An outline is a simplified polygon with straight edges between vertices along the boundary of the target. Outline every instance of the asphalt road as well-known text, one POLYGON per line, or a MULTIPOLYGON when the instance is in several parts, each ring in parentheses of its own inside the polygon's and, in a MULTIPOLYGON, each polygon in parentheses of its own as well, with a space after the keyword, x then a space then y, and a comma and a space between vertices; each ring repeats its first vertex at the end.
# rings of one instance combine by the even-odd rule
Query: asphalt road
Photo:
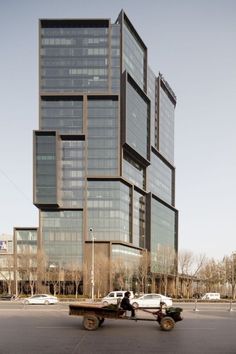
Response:
POLYGON ((236 320, 236 309, 229 310, 229 304, 198 304, 196 309, 194 304, 177 304, 183 308, 184 320, 177 323, 175 328, 169 332, 161 331, 158 323, 154 322, 117 320, 106 320, 100 329, 93 331, 85 331, 82 326, 82 317, 68 316, 68 304, 61 304, 49 306, 37 305, 31 305, 25 306, 21 304, 6 302, 0 302, 0 354, 97 354, 144 354, 148 353, 183 354, 236 354, 236 342, 235 338, 236 320))

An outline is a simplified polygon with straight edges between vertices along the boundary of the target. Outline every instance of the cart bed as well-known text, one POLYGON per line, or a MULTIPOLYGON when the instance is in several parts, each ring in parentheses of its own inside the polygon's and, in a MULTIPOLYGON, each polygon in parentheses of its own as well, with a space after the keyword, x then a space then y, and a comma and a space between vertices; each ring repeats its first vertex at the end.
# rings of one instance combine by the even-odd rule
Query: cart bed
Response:
POLYGON ((100 305, 88 304, 84 305, 80 304, 73 304, 69 305, 69 315, 82 316, 90 315, 94 315, 100 318, 119 318, 123 315, 125 311, 114 306, 112 308, 100 305))

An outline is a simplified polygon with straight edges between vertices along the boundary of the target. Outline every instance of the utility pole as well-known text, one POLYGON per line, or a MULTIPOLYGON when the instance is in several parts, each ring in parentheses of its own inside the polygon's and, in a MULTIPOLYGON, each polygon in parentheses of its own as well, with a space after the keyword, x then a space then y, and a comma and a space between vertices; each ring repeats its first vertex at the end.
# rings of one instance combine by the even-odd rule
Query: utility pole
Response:
POLYGON ((93 228, 90 228, 90 236, 92 243, 92 250, 91 267, 91 296, 93 302, 94 300, 94 284, 95 286, 94 279, 94 240, 95 240, 93 236, 93 228))

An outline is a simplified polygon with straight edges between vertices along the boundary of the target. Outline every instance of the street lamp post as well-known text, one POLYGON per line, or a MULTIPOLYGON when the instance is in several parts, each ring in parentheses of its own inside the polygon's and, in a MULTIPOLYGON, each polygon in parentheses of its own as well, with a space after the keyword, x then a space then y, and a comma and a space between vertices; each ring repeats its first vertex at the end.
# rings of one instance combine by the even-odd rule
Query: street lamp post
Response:
POLYGON ((235 297, 235 267, 234 269, 235 265, 235 260, 236 252, 233 252, 232 255, 232 298, 234 301, 235 297))
POLYGON ((93 302, 94 300, 94 284, 95 286, 94 281, 94 242, 95 238, 93 236, 93 228, 90 228, 90 234, 92 242, 92 251, 91 268, 91 296, 93 302))

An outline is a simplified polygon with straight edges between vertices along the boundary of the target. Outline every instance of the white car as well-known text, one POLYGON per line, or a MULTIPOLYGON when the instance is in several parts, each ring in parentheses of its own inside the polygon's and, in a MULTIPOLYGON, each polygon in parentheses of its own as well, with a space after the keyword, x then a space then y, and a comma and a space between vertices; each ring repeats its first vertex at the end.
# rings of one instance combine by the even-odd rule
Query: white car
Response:
POLYGON ((27 305, 30 304, 42 304, 46 305, 51 304, 55 304, 59 302, 57 298, 57 297, 51 295, 45 294, 37 294, 23 300, 23 303, 27 305))
POLYGON ((151 307, 153 308, 160 307, 160 302, 162 302, 164 306, 168 306, 166 307, 172 306, 172 298, 159 294, 153 293, 149 293, 151 294, 145 294, 142 296, 138 298, 133 299, 129 302, 136 308, 141 307, 151 307))
MULTIPOLYGON (((122 291, 122 290, 120 291, 113 291, 111 292, 101 300, 103 305, 106 306, 110 304, 117 304, 118 300, 123 298, 127 290, 126 291, 122 291)), ((131 300, 134 296, 133 291, 129 291, 130 293, 130 298, 131 300)))
POLYGON ((200 299, 203 300, 220 300, 220 293, 207 293, 200 299))

